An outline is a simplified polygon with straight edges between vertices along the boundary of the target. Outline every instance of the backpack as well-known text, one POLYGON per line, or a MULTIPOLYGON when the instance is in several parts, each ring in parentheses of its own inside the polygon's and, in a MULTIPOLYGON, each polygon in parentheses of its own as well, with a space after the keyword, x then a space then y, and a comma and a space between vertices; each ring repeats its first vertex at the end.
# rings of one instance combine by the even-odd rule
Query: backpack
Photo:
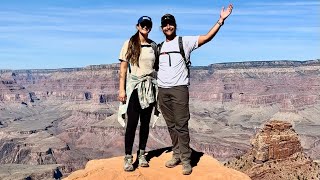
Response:
MULTIPOLYGON (((160 44, 158 45, 158 49, 157 51, 159 52, 157 52, 159 56, 165 54, 168 54, 169 56, 169 66, 171 66, 171 59, 169 54, 172 53, 180 53, 182 57, 183 58, 186 65, 186 67, 188 71, 188 77, 190 77, 190 69, 191 63, 190 59, 188 59, 186 58, 183 46, 183 41, 181 36, 179 36, 178 39, 179 47, 179 51, 162 52, 161 51, 162 46, 164 42, 164 41, 160 44)), ((159 63, 159 57, 158 58, 157 65, 156 65, 158 69, 159 63)), ((157 71, 159 70, 155 68, 157 71)))

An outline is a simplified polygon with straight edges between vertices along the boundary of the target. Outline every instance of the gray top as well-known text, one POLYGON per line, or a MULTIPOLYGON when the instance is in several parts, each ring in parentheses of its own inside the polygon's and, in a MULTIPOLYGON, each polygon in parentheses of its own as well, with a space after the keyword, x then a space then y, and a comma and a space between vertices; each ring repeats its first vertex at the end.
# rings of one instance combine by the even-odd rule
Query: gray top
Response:
MULTIPOLYGON (((187 70, 185 62, 180 53, 171 53, 169 54, 164 54, 160 55, 159 60, 159 69, 157 77, 158 77, 157 82, 159 87, 164 88, 170 88, 175 86, 184 85, 189 85, 188 70, 187 70), (171 61, 171 65, 170 67, 169 61, 169 57, 170 56, 171 61)), ((199 36, 183 36, 182 38, 184 51, 187 59, 190 57, 190 53, 197 48, 198 48, 198 40, 199 36)), ((164 41, 160 53, 165 52, 177 51, 179 52, 179 46, 178 37, 177 35, 174 39, 168 42, 164 41)))

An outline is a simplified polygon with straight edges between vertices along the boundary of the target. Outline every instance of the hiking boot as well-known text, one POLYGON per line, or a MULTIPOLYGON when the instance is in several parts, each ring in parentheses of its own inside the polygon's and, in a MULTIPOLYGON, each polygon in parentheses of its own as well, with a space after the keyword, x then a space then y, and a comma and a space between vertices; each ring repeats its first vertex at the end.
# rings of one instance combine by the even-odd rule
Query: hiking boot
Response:
POLYGON ((187 164, 183 164, 182 173, 184 175, 190 175, 192 172, 192 165, 191 167, 190 163, 185 163, 187 164))
POLYGON ((133 171, 134 170, 133 163, 133 156, 131 155, 126 155, 124 159, 124 171, 128 171, 126 172, 133 171))
POLYGON ((172 168, 180 164, 181 162, 181 161, 178 157, 178 159, 173 157, 173 158, 165 163, 165 166, 168 168, 172 168))
POLYGON ((140 150, 140 152, 138 158, 139 166, 142 167, 149 167, 148 161, 146 160, 145 151, 144 150, 140 150))

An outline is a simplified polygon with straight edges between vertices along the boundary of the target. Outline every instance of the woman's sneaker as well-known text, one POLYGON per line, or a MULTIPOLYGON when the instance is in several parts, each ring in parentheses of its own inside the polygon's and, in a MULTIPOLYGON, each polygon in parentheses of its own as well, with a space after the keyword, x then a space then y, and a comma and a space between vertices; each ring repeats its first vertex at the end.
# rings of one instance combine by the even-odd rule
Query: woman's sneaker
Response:
POLYGON ((133 163, 133 156, 131 155, 126 155, 124 159, 124 171, 128 171, 126 172, 133 171, 134 170, 133 163))
POLYGON ((148 162, 146 159, 145 152, 144 150, 140 150, 138 158, 140 168, 141 167, 149 167, 149 163, 148 162))

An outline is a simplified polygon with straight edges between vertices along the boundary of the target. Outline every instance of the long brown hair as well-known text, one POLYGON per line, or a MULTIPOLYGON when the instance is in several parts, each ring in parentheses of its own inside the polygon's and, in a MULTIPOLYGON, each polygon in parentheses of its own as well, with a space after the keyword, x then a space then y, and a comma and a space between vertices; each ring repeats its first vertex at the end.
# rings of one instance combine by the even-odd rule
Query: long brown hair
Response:
POLYGON ((139 31, 138 31, 130 38, 126 55, 126 59, 133 65, 137 65, 139 68, 139 60, 141 48, 141 42, 139 36, 139 31))

